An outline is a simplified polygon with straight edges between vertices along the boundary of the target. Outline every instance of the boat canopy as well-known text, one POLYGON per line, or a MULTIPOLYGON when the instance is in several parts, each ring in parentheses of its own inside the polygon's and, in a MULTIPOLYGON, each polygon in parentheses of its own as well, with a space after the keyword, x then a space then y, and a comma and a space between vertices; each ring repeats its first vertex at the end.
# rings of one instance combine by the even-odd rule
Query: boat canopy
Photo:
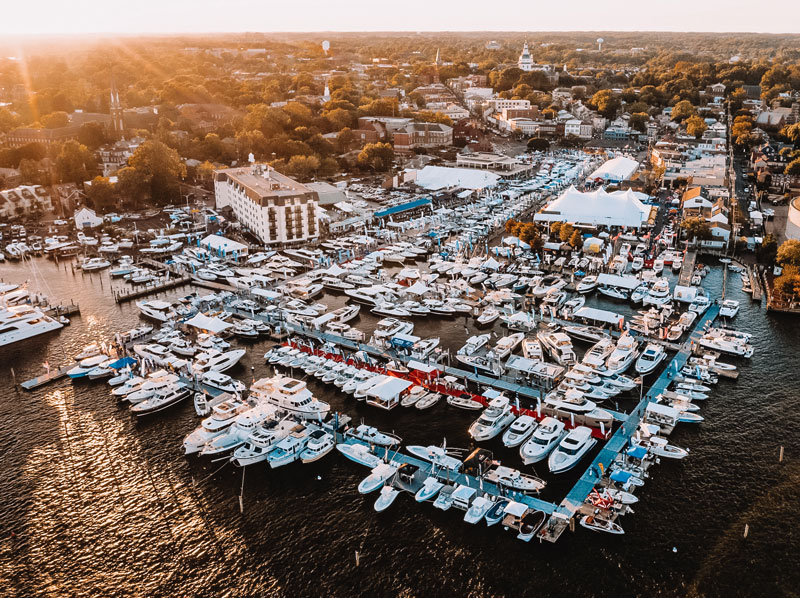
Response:
POLYGON ((406 292, 411 294, 422 295, 430 290, 425 284, 420 281, 417 281, 411 286, 406 289, 406 292))
POLYGON ((643 459, 647 454, 647 448, 640 446, 635 446, 628 449, 627 454, 631 457, 635 459, 643 459))
POLYGON ((282 295, 275 291, 265 289, 257 288, 253 288, 249 291, 254 295, 260 297, 269 301, 272 301, 281 297, 282 295))
POLYGON ((347 273, 347 270, 343 269, 336 262, 328 268, 322 271, 323 274, 335 277, 339 277, 343 274, 347 273))
POLYGON ((469 503, 470 499, 477 493, 477 489, 464 485, 458 485, 451 495, 454 501, 459 502, 465 503, 469 503))
POLYGON ((615 482, 623 483, 627 483, 634 475, 633 473, 626 471, 620 470, 616 470, 610 475, 610 479, 615 482))
POLYGON ((185 322, 188 325, 201 330, 206 330, 216 334, 223 331, 232 326, 232 325, 216 317, 211 318, 202 313, 199 313, 185 322))
POLYGON ((622 315, 606 310, 590 307, 582 307, 573 314, 573 318, 580 319, 590 320, 594 322, 600 322, 616 326, 625 318, 622 315))
POLYGON ((632 290, 638 287, 642 284, 641 280, 632 276, 616 275, 604 273, 598 274, 598 284, 608 286, 632 290))
POLYGON ((406 363, 410 370, 411 369, 419 371, 425 373, 430 374, 439 370, 434 366, 417 361, 413 360, 406 363))
POLYGON ((113 369, 118 370, 128 366, 133 366, 138 362, 134 358, 127 356, 129 357, 124 357, 115 361, 108 366, 113 369))
POLYGON ((517 502, 512 500, 504 509, 504 513, 513 515, 514 516, 520 518, 524 515, 528 508, 527 504, 517 502))
POLYGON ((391 338, 391 343, 392 345, 404 348, 411 348, 417 342, 422 339, 416 336, 400 333, 398 333, 391 338))
POLYGON ((371 397, 388 402, 413 385, 412 382, 391 376, 387 376, 385 380, 368 390, 367 394, 371 397))

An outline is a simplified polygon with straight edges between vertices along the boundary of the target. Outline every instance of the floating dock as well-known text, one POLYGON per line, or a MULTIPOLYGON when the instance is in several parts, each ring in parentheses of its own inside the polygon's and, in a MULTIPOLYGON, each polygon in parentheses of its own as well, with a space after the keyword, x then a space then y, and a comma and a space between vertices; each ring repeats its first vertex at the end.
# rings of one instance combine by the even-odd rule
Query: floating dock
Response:
POLYGON ((75 366, 73 365, 66 365, 56 369, 52 369, 48 372, 42 375, 20 383, 20 387, 29 391, 37 388, 49 383, 63 378, 67 376, 67 372, 75 366))
POLYGON ((139 298, 152 294, 158 293, 165 290, 185 285, 193 281, 190 276, 179 276, 177 275, 165 280, 160 280, 156 281, 152 284, 148 284, 142 287, 124 291, 112 290, 113 295, 116 302, 120 303, 139 298))

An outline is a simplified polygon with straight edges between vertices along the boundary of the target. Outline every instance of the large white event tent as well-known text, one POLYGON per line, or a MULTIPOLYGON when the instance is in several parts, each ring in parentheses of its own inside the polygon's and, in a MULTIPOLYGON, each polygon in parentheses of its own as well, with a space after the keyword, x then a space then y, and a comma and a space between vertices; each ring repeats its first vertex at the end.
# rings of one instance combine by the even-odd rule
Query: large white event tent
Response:
POLYGON ((629 179, 637 169, 640 164, 635 160, 623 156, 619 156, 605 162, 588 176, 588 180, 599 179, 609 182, 621 182, 629 179))
POLYGON ((491 172, 468 168, 454 168, 428 165, 417 172, 415 181, 417 185, 431 191, 455 187, 472 190, 491 187, 497 184, 501 177, 491 172))
POLYGON ((648 222, 651 207, 642 203, 635 192, 630 190, 609 193, 601 188, 591 192, 582 192, 571 186, 555 200, 551 202, 533 217, 536 222, 567 222, 580 225, 639 228, 648 222))

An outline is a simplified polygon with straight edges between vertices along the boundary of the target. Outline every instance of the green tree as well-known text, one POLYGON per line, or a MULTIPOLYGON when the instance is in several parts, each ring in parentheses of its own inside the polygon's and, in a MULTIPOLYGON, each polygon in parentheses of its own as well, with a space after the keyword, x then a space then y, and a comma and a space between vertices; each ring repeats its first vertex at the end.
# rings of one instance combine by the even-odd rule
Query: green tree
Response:
POLYGON ((105 129, 100 123, 94 122, 83 123, 79 130, 77 138, 79 142, 91 150, 95 150, 101 146, 108 142, 105 129))
POLYGON ((685 232, 689 240, 701 239, 700 240, 711 238, 711 232, 709 224, 701 218, 697 217, 686 218, 681 224, 681 227, 685 232))
POLYGON ((111 207, 115 205, 116 196, 114 186, 107 177, 97 176, 92 180, 87 192, 87 197, 89 201, 95 209, 101 212, 105 212, 111 207))
POLYGON ((649 114, 643 112, 632 113, 629 122, 631 128, 640 132, 645 132, 649 121, 649 114))
POLYGON ((764 238, 761 245, 756 252, 758 260, 763 263, 772 264, 775 260, 778 249, 777 240, 770 232, 764 238))
POLYGON ((41 178, 39 165, 37 161, 29 159, 22 159, 20 162, 18 167, 23 183, 30 184, 41 184, 41 178))
POLYGON ((129 160, 129 166, 135 169, 137 175, 141 178, 142 184, 146 183, 151 198, 158 206, 180 199, 179 181, 186 176, 186 169, 180 158, 179 153, 158 140, 149 140, 139 146, 129 160))
POLYGON ((367 144, 358 155, 357 160, 358 166, 362 168, 368 168, 378 172, 382 171, 386 171, 391 168, 394 158, 394 151, 391 145, 387 143, 380 143, 375 143, 367 144))
POLYGON ((705 131, 707 130, 707 126, 704 120, 700 117, 695 115, 690 117, 686 120, 686 126, 688 134, 693 136, 697 139, 700 139, 705 131))
POLYGON ((776 259, 777 263, 783 266, 793 266, 800 267, 800 241, 790 239, 781 244, 777 252, 776 259))
POLYGON ((546 151, 550 148, 550 143, 547 139, 543 138, 537 138, 535 137, 530 139, 527 143, 527 147, 528 151, 546 151))
POLYGON ((70 140, 63 144, 55 162, 55 167, 56 173, 60 181, 66 183, 80 183, 87 180, 89 176, 89 171, 94 168, 95 163, 92 155, 86 146, 74 140, 70 140))
POLYGON ((148 190, 149 182, 134 168, 128 166, 121 169, 116 173, 117 179, 117 183, 116 187, 120 197, 134 207, 138 207, 145 197, 148 190))

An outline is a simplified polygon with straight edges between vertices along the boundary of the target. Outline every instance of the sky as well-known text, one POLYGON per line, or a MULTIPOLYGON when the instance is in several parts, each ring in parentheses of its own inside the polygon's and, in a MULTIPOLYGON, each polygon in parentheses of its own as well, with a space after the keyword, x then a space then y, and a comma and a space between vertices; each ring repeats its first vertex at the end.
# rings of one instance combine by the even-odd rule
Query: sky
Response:
POLYGON ((404 0, 397 2, 382 0, 14 0, 0 0, 0 34, 163 33, 221 32, 412 31, 685 31, 799 33, 800 29, 800 0, 763 0, 756 2, 741 0, 564 0, 558 2, 539 0, 504 0, 496 4, 482 0, 404 0))

